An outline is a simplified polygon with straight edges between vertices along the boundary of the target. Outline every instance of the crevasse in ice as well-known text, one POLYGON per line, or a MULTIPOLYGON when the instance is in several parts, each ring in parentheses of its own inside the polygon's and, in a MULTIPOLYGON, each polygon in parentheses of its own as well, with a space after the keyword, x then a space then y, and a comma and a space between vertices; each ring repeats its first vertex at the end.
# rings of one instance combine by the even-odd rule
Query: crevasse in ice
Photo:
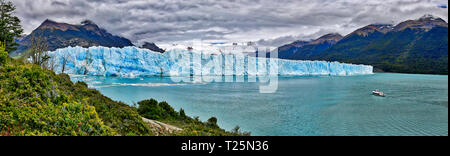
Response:
POLYGON ((315 61, 300 61, 276 59, 247 56, 242 54, 224 54, 214 55, 182 49, 173 49, 162 54, 160 53, 134 47, 117 48, 95 47, 86 48, 78 47, 68 47, 47 53, 51 58, 49 61, 53 70, 58 73, 63 73, 85 75, 110 76, 135 77, 138 76, 197 76, 252 75, 332 75, 343 76, 373 74, 373 66, 363 65, 346 64, 337 62, 315 61))

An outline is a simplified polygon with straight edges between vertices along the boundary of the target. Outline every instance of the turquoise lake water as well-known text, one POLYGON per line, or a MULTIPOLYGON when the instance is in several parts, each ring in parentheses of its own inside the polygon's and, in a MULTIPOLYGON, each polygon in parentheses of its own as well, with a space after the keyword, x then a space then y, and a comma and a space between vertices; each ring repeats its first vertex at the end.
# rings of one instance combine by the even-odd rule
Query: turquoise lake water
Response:
POLYGON ((207 83, 203 82, 187 83, 183 82, 177 83, 170 78, 151 77, 147 78, 128 78, 85 76, 72 76, 72 81, 86 81, 91 88, 97 89, 107 96, 115 100, 122 101, 131 105, 141 100, 153 98, 159 101, 166 101, 178 111, 182 107, 189 116, 199 116, 201 120, 205 121, 212 116, 217 116, 219 125, 226 130, 230 130, 238 125, 245 131, 249 131, 255 136, 289 136, 332 135, 344 136, 355 135, 448 135, 448 76, 400 74, 391 74, 385 73, 372 75, 343 77, 317 76, 289 77, 279 77, 277 91, 270 94, 260 94, 260 86, 266 84, 258 82, 217 82, 207 83), (384 98, 371 95, 371 90, 379 89, 389 95, 384 98))

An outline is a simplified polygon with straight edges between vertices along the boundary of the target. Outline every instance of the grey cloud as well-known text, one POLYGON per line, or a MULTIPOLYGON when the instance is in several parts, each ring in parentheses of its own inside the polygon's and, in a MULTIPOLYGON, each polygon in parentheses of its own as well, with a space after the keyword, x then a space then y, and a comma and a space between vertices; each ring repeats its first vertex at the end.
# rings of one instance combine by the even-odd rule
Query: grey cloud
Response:
POLYGON ((67 6, 67 4, 62 2, 55 1, 51 3, 51 5, 56 6, 67 6))
POLYGON ((368 0, 364 1, 356 0, 224 0, 12 0, 17 7, 16 13, 21 19, 26 32, 29 33, 46 19, 52 19, 59 22, 78 23, 85 19, 90 19, 114 34, 127 37, 137 44, 147 41, 169 43, 196 39, 211 40, 221 40, 231 42, 257 41, 271 46, 299 39, 309 39, 335 31, 344 35, 359 27, 374 23, 396 23, 404 20, 417 18, 424 14, 434 14, 448 21, 448 9, 436 7, 443 4, 448 5, 448 0, 368 0))
POLYGON ((319 38, 320 37, 326 34, 332 33, 336 33, 332 30, 328 30, 322 29, 320 30, 310 34, 300 34, 295 36, 291 35, 287 36, 283 36, 273 39, 262 39, 257 41, 256 43, 260 46, 277 47, 287 44, 294 42, 292 41, 297 41, 299 40, 304 41, 308 41, 319 38))

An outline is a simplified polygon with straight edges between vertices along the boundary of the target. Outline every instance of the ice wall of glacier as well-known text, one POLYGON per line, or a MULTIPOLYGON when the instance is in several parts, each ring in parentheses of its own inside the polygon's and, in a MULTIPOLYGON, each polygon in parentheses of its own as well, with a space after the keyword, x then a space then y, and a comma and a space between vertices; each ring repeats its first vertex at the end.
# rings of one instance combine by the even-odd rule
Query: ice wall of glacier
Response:
POLYGON ((53 70, 58 73, 78 74, 83 75, 114 76, 132 77, 139 76, 190 76, 195 75, 202 76, 243 75, 337 75, 341 76, 356 75, 373 74, 373 67, 365 65, 344 64, 336 62, 316 61, 299 61, 275 59, 263 58, 247 56, 240 54, 229 55, 225 54, 214 55, 180 49, 173 49, 163 54, 145 49, 141 49, 134 47, 117 48, 95 47, 86 48, 78 47, 68 47, 48 53, 53 70))

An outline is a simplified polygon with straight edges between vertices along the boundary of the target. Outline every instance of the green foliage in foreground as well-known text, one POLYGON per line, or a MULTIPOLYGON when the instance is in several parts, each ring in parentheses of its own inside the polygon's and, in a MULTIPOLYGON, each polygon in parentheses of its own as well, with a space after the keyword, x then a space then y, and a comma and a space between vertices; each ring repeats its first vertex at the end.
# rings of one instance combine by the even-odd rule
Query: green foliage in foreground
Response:
POLYGON ((65 74, 60 74, 58 79, 56 80, 60 85, 65 94, 76 99, 81 99, 90 105, 95 107, 96 110, 100 117, 106 125, 114 129, 122 135, 153 135, 145 122, 143 122, 141 117, 136 111, 133 107, 131 107, 124 103, 114 101, 107 97, 103 95, 98 91, 94 89, 89 89, 87 84, 83 82, 78 82, 74 84, 70 81, 70 77, 65 74))
POLYGON ((206 122, 200 121, 198 117, 192 118, 186 115, 183 109, 178 112, 173 109, 167 102, 159 102, 153 99, 138 102, 138 106, 137 110, 139 114, 146 118, 159 121, 176 126, 184 130, 180 132, 173 135, 182 136, 235 136, 250 135, 250 132, 240 132, 238 125, 232 132, 228 132, 220 128, 217 124, 217 117, 212 117, 206 122))
POLYGON ((63 93, 59 88, 57 83, 53 80, 56 76, 49 72, 43 71, 40 67, 32 65, 7 64, 0 67, 0 128, 3 133, 9 129, 21 129, 14 135, 23 135, 27 136, 44 135, 44 136, 55 135, 59 136, 62 135, 79 136, 90 135, 116 135, 116 130, 106 126, 96 112, 94 107, 89 105, 84 101, 77 101, 63 93))
MULTIPOLYGON (((56 75, 54 72, 43 69, 37 65, 27 64, 7 58, 0 66, 0 135, 10 134, 13 128, 16 132, 12 135, 22 135, 29 136, 42 135, 47 136, 51 135, 62 136, 82 136, 87 135, 91 136, 120 135, 153 135, 148 126, 142 119, 140 115, 136 112, 134 108, 122 103, 114 101, 100 94, 97 90, 89 89, 85 83, 80 82, 75 84, 71 82, 69 76, 65 74, 56 75)), ((0 49, 0 56, 4 51, 0 49)))

